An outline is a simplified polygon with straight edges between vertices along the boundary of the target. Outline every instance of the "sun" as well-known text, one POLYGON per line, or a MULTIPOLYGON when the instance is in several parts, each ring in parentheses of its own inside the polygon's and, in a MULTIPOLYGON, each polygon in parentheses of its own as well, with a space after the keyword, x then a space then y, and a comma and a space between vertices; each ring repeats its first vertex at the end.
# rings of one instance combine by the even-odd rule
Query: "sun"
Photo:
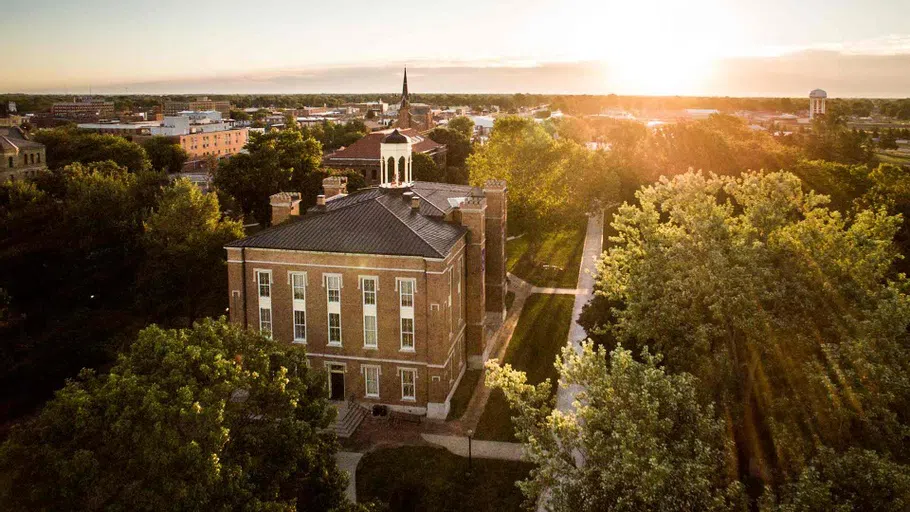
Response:
POLYGON ((700 56, 663 52, 645 52, 637 51, 628 53, 619 58, 610 59, 605 62, 606 73, 609 78, 611 88, 620 93, 642 95, 694 95, 703 87, 712 69, 711 60, 700 56))

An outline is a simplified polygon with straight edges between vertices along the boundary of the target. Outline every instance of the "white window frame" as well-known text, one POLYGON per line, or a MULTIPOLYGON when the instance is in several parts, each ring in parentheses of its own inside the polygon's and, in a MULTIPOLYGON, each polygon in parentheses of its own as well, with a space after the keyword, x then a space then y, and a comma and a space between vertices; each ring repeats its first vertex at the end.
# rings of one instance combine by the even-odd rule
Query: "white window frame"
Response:
POLYGON ((396 278, 396 288, 399 293, 399 307, 400 311, 399 326, 400 351, 407 352, 416 352, 416 322, 414 313, 417 290, 416 278, 396 278), (412 329, 410 333, 411 346, 406 346, 405 341, 404 319, 410 319, 412 329), (403 284, 408 282, 411 293, 406 295, 403 284), (410 295, 410 306, 405 305, 405 298, 410 295))
POLYGON ((416 401, 416 392, 417 370, 412 368, 399 368, 399 374, 401 386, 401 401, 416 401), (410 383, 412 394, 408 395, 406 393, 406 389, 405 374, 411 374, 411 381, 410 383))
POLYGON ((273 280, 272 277, 272 271, 268 269, 254 269, 254 274, 258 298, 258 307, 259 327, 260 333, 270 338, 272 337, 274 330, 274 320, 271 302, 273 280), (266 283, 267 296, 262 296, 263 286, 262 276, 267 276, 268 283, 266 283), (263 318, 263 311, 268 311, 268 321, 263 318), (268 323, 268 329, 263 329, 265 323, 268 323))
POLYGON ((364 348, 369 349, 378 349, 378 317, 377 308, 378 302, 379 280, 377 276, 359 276, 359 287, 361 290, 361 297, 363 309, 363 324, 364 348), (373 322, 373 336, 372 343, 369 342, 367 324, 368 318, 372 318, 373 322), (368 282, 372 283, 372 291, 368 291, 366 284, 368 282), (372 304, 367 303, 368 294, 372 294, 372 304))
POLYGON ((341 293, 343 286, 342 275, 337 273, 323 273, 323 285, 326 290, 327 316, 327 346, 341 347, 343 343, 343 334, 341 316, 341 293), (338 341, 332 341, 332 328, 331 321, 332 315, 337 315, 338 319, 338 341), (329 286, 330 279, 334 279, 337 278, 337 283, 338 301, 330 301, 331 292, 335 290, 329 286))
POLYGON ((307 276, 306 272, 288 272, 288 281, 291 289, 292 307, 293 343, 307 344, 307 325, 306 300, 307 276), (302 313, 303 317, 303 336, 298 336, 298 330, 297 313, 302 313), (298 298, 297 290, 302 290, 302 298, 298 298), (300 286, 298 280, 302 280, 302 287, 300 286))
POLYGON ((361 365, 361 371, 363 375, 364 383, 364 396, 367 398, 380 398, 380 391, 381 365, 361 365), (375 393, 371 393, 369 384, 368 373, 375 371, 375 393))

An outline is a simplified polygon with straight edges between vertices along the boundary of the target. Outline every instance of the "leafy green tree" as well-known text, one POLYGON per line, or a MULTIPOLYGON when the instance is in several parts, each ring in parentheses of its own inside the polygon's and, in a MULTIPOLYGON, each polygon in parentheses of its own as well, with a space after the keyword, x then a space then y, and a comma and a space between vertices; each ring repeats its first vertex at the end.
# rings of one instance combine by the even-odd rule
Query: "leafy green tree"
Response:
POLYGON ((428 138, 440 144, 447 145, 446 163, 448 167, 455 167, 464 168, 467 158, 473 153, 473 146, 470 138, 465 136, 459 131, 449 128, 436 127, 428 133, 428 138))
POLYGON ((143 142, 142 145, 149 157, 153 169, 172 173, 179 172, 188 159, 190 154, 171 138, 159 136, 155 136, 143 142))
POLYGON ((822 448, 819 453, 800 474, 796 480, 781 487, 776 497, 772 491, 762 496, 759 508, 762 512, 847 512, 859 510, 879 512, 898 512, 910 509, 910 467, 893 462, 873 451, 852 449, 840 455, 829 448, 822 448))
POLYGON ((888 129, 879 139, 879 146, 883 149, 895 150, 899 147, 896 141, 895 135, 892 129, 888 129))
POLYGON ((531 505, 543 496, 548 509, 553 511, 678 510, 746 510, 745 495, 728 462, 732 446, 725 434, 723 421, 716 420, 712 405, 701 405, 693 376, 686 374, 673 375, 658 367, 659 358, 643 351, 642 362, 636 361, 628 350, 616 346, 608 358, 605 348, 594 349, 592 342, 586 342, 580 355, 567 346, 557 362, 561 384, 581 390, 575 396, 579 407, 570 413, 556 410, 549 380, 537 386, 528 385, 525 374, 492 361, 487 363, 487 384, 503 390, 515 415, 516 435, 523 444, 530 461, 536 465, 529 480, 518 483, 531 505))
POLYGON ((287 510, 295 506, 302 510, 330 510, 344 506, 345 476, 337 469, 333 455, 337 448, 334 434, 325 432, 334 414, 325 397, 323 379, 309 369, 304 352, 222 321, 207 320, 187 330, 167 331, 154 326, 145 329, 107 374, 99 375, 87 370, 65 386, 34 420, 16 427, 0 450, 0 467, 6 483, 0 496, 6 510, 25 510, 67 508, 90 510, 287 510))
POLYGON ((110 160, 132 172, 137 172, 148 170, 151 164, 145 150, 139 145, 128 141, 121 137, 112 135, 89 133, 73 128, 54 128, 56 129, 39 130, 34 137, 36 141, 46 145, 47 165, 52 169, 60 169, 72 163, 81 163, 85 164, 110 160))
POLYGON ((228 280, 223 246, 227 243, 244 236, 241 222, 222 218, 217 198, 214 194, 204 194, 187 179, 180 179, 166 189, 156 208, 144 222, 144 232, 141 239, 145 255, 138 282, 141 302, 160 323, 169 319, 182 319, 189 326, 199 317, 221 315, 227 305, 223 284, 228 280))
POLYGON ((6 194, 0 194, 0 244, 7 249, 0 253, 0 280, 11 297, 10 309, 19 315, 15 332, 0 328, 0 338, 17 341, 0 345, 0 385, 5 391, 4 408, 13 417, 28 410, 84 367, 92 367, 109 362, 123 333, 131 333, 141 321, 134 313, 136 275, 143 257, 140 241, 143 217, 157 199, 164 176, 148 172, 132 173, 110 161, 83 165, 75 163, 62 170, 50 171, 32 184, 17 184, 6 194))
POLYGON ((236 155, 220 163, 213 179, 215 186, 231 195, 240 206, 242 213, 253 216, 260 224, 269 225, 271 213, 268 196, 281 191, 294 190, 302 193, 305 200, 318 194, 322 174, 320 169, 322 149, 318 141, 296 129, 282 131, 253 136, 246 146, 248 153, 236 155))
POLYGON ((743 469, 768 481, 801 471, 820 443, 839 451, 855 446, 887 453, 900 461, 908 458, 906 410, 910 407, 910 354, 906 327, 910 326, 910 305, 905 277, 890 272, 898 253, 892 241, 902 220, 881 210, 861 210, 849 218, 825 207, 828 198, 804 190, 799 178, 789 173, 745 173, 740 178, 709 176, 689 172, 642 189, 637 196, 639 206, 623 205, 612 223, 618 232, 598 268, 598 293, 613 304, 609 316, 601 319, 600 328, 637 351, 646 345, 664 354, 669 371, 693 373, 704 395, 717 402, 729 421, 743 469))
POLYGON ((475 124, 473 120, 466 116, 457 116, 448 121, 448 129, 452 130, 459 133, 469 140, 473 137, 475 124))
POLYGON ((534 232, 540 232, 541 228, 570 218, 570 191, 566 177, 570 170, 566 156, 571 152, 573 143, 555 141, 545 130, 532 120, 511 116, 497 118, 490 140, 478 149, 467 161, 471 185, 482 186, 488 179, 504 179, 508 182, 510 197, 510 224, 521 231, 535 227, 534 232))
POLYGON ((438 166, 431 156, 421 153, 414 153, 412 156, 412 162, 413 178, 415 181, 438 182, 445 182, 445 170, 438 166))

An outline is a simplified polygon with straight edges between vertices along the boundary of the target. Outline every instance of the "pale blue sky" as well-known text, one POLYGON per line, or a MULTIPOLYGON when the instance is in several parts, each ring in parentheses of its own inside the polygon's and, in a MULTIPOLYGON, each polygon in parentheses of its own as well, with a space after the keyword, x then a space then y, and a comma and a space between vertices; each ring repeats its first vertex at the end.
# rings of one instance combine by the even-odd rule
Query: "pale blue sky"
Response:
POLYGON ((644 92, 662 92, 662 87, 697 88, 694 75, 722 58, 778 55, 811 48, 861 55, 910 54, 910 0, 688 0, 559 0, 418 2, 345 0, 331 2, 254 0, 184 1, 162 0, 43 0, 21 1, 1 0, 0 47, 8 71, 0 75, 0 92, 37 90, 83 92, 90 85, 99 90, 155 82, 183 83, 190 80, 245 77, 266 80, 287 71, 410 64, 414 66, 525 66, 559 62, 604 62, 615 71, 606 89, 642 88, 644 92), (681 77, 665 83, 663 76, 681 77))

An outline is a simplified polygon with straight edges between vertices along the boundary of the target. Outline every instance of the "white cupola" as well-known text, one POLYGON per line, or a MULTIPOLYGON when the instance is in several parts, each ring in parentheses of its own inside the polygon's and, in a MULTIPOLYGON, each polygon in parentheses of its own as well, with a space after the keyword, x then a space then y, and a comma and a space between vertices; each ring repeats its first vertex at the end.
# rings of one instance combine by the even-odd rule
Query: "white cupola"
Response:
POLYGON ((412 144, 410 138, 395 129, 381 140, 380 148, 381 156, 381 185, 387 187, 394 187, 410 185, 413 180, 412 175, 412 144))

